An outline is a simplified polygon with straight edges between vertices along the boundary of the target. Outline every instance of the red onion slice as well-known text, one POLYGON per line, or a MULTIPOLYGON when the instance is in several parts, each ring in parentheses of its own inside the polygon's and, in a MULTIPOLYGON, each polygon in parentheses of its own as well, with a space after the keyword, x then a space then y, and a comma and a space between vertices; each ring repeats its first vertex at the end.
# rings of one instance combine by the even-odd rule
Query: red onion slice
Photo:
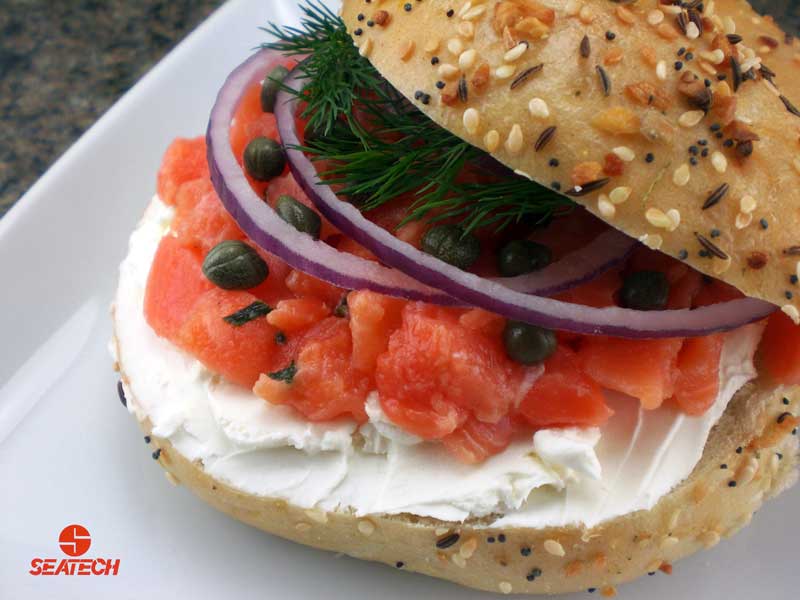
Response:
MULTIPOLYGON (((425 284, 444 291, 467 304, 500 314, 506 317, 550 328, 586 334, 599 334, 631 338, 693 337, 728 330, 765 317, 775 310, 775 306, 757 299, 745 298, 693 310, 639 311, 614 307, 600 309, 524 294, 491 280, 461 270, 422 252, 366 219, 356 207, 340 200, 330 187, 321 182, 312 161, 297 149, 287 148, 287 157, 294 176, 323 215, 343 233, 367 248, 383 262, 398 269, 425 284)), ((299 145, 295 119, 297 98, 283 90, 276 101, 276 114, 280 135, 286 145, 299 145)), ((289 87, 299 82, 300 73, 295 68, 283 82, 289 87)))
POLYGON ((345 289, 368 289, 389 295, 439 304, 458 304, 453 298, 440 291, 428 287, 401 272, 338 250, 295 229, 280 218, 274 210, 261 199, 251 187, 231 148, 230 131, 232 119, 244 93, 250 86, 262 80, 265 75, 284 58, 279 53, 262 49, 232 72, 219 92, 210 116, 207 132, 207 153, 212 182, 223 204, 238 224, 253 241, 265 250, 279 257, 294 268, 345 289))

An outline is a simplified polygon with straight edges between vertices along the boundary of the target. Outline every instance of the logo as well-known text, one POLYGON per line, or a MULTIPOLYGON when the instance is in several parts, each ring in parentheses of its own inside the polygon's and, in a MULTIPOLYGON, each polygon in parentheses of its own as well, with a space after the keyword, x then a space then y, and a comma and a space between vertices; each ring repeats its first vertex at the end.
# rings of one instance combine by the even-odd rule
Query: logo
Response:
POLYGON ((87 552, 91 545, 91 537, 87 529, 80 525, 74 524, 68 526, 63 529, 59 537, 59 544, 63 552, 69 556, 74 557, 81 556, 87 552))
POLYGON ((64 528, 59 535, 58 541, 61 551, 70 558, 35 558, 31 560, 29 573, 34 576, 56 576, 60 575, 73 576, 86 576, 90 575, 101 576, 114 576, 118 575, 120 564, 120 559, 102 558, 80 558, 88 552, 92 543, 91 535, 86 527, 78 524, 71 524, 64 528))

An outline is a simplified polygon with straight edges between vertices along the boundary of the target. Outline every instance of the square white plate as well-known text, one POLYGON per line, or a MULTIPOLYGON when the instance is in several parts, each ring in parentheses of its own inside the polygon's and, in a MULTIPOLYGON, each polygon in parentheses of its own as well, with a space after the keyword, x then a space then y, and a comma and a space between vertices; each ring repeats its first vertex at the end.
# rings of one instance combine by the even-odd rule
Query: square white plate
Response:
MULTIPOLYGON (((202 134, 215 93, 228 72, 265 38, 257 27, 271 20, 287 23, 298 18, 294 0, 234 0, 226 4, 130 91, 42 178, 0 222, 0 514, 0 599, 43 598, 341 598, 477 598, 490 596, 427 578, 310 549, 259 533, 212 510, 182 488, 173 488, 153 461, 132 418, 119 405, 107 345, 110 334, 108 309, 129 234, 154 190, 155 174, 163 151, 173 137, 202 134), (85 525, 93 536, 89 555, 121 559, 117 577, 35 577, 28 574, 32 558, 63 557, 58 544, 59 531, 73 522, 85 525)), ((660 574, 621 588, 622 598, 797 598, 800 587, 796 539, 800 531, 800 488, 770 503, 741 534, 715 548, 676 565, 673 577, 660 574)))

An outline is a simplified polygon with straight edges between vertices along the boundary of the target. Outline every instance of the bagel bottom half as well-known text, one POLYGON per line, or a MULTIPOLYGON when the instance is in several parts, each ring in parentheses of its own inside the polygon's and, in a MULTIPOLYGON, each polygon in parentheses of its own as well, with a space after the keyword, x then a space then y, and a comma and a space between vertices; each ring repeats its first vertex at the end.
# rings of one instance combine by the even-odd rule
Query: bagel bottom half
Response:
MULTIPOLYGON (((490 528, 480 521, 464 523, 442 521, 408 514, 359 517, 347 512, 328 512, 300 508, 283 500, 244 493, 207 474, 201 461, 190 462, 165 439, 153 436, 148 418, 139 423, 160 453, 158 461, 172 480, 185 486, 210 505, 236 519, 267 532, 307 545, 395 566, 402 561, 403 568, 475 588, 504 593, 560 593, 612 586, 634 579, 731 536, 748 523, 764 501, 792 485, 797 480, 798 450, 797 418, 800 387, 772 386, 758 379, 739 391, 709 436, 702 458, 690 476, 649 510, 636 511, 604 522, 592 528, 573 526, 557 528, 490 528), (457 533, 457 541, 441 549, 436 542, 457 533)), ((123 382, 128 382, 124 364, 117 364, 123 382)))

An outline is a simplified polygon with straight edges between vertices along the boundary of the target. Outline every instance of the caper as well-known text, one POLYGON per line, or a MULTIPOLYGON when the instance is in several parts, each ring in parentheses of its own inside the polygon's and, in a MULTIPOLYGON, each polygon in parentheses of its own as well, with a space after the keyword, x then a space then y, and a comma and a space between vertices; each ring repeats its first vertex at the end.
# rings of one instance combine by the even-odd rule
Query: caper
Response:
POLYGON ((542 269, 552 261, 552 253, 547 246, 528 240, 514 240, 502 247, 498 256, 498 270, 501 276, 510 277, 521 275, 542 269))
POLYGON ((620 302, 623 307, 639 310, 661 310, 666 307, 670 289, 669 282, 663 273, 656 271, 637 271, 625 277, 620 294, 620 302))
POLYGON ((254 287, 262 283, 269 276, 269 269, 267 264, 252 247, 243 242, 236 240, 228 240, 220 243, 210 250, 204 260, 202 267, 203 272, 210 281, 217 286, 224 289, 246 289, 254 287))
POLYGON ((472 233, 466 233, 462 227, 451 224, 434 226, 424 234, 421 243, 423 251, 447 263, 462 269, 468 269, 476 262, 480 254, 481 249, 479 240, 472 233))
POLYGON ((321 231, 321 219, 319 215, 311 209, 298 201, 293 197, 289 195, 280 195, 274 208, 281 218, 299 231, 311 235, 314 239, 318 239, 321 231))
POLYGON ((344 293, 338 302, 336 307, 333 313, 336 317, 345 318, 350 318, 350 313, 348 303, 348 293, 344 293))
POLYGON ((278 176, 283 172, 286 162, 286 157, 283 149, 280 144, 273 140, 265 137, 257 137, 250 142, 246 147, 244 153, 244 163, 247 173, 253 178, 259 181, 267 181, 278 176))
POLYGON ((289 72, 286 67, 279 65, 272 70, 263 81, 260 98, 262 110, 266 113, 273 113, 275 105, 276 97, 281 88, 281 84, 289 72))
POLYGON ((530 365, 538 363, 545 360, 555 352, 557 345, 557 341, 554 331, 518 321, 508 320, 504 329, 503 338, 506 352, 511 359, 521 364, 530 365))

